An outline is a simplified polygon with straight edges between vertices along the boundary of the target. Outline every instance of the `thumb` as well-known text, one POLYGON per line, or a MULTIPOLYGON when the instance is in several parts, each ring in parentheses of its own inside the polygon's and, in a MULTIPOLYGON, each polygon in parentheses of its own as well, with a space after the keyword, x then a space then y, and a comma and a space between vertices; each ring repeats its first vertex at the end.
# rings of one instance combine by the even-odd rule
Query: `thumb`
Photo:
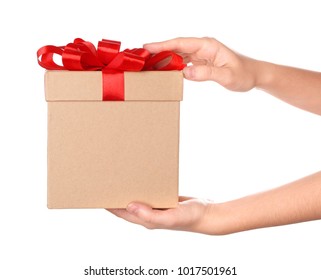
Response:
POLYGON ((150 206, 140 203, 133 202, 129 204, 126 209, 128 212, 144 220, 148 219, 152 214, 153 209, 150 206))
POLYGON ((205 65, 193 65, 191 66, 185 67, 183 70, 184 76, 186 79, 194 81, 206 81, 211 80, 216 82, 220 84, 222 84, 224 79, 224 70, 219 68, 205 65))
POLYGON ((202 81, 211 80, 212 74, 212 67, 205 65, 193 65, 191 66, 186 67, 183 69, 183 73, 186 79, 194 81, 202 81))
POLYGON ((169 222, 169 218, 166 213, 168 212, 166 211, 152 209, 150 206, 140 203, 131 202, 126 208, 128 212, 135 216, 139 219, 145 224, 149 224, 151 226, 158 226, 163 227, 169 222))

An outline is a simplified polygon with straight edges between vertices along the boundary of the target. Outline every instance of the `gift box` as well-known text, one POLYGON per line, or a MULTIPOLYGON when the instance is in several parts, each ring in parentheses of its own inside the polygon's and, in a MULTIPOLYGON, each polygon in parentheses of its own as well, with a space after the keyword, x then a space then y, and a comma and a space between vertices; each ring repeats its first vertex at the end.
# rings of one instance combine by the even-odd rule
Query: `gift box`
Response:
POLYGON ((179 110, 182 97, 182 71, 168 71, 124 72, 125 101, 102 101, 102 74, 98 72, 47 71, 45 75, 45 83, 46 99, 48 103, 48 208, 123 208, 133 201, 143 202, 156 208, 176 207, 178 200, 179 135, 179 110))
POLYGON ((181 70, 184 66, 182 58, 174 53, 167 51, 152 55, 143 49, 132 49, 119 52, 120 42, 107 40, 100 41, 97 50, 92 44, 81 39, 62 47, 46 46, 39 49, 37 53, 39 64, 48 70, 45 75, 45 89, 48 106, 48 208, 124 208, 132 201, 145 203, 155 208, 169 208, 176 207, 178 202, 179 138, 179 109, 182 98, 183 76, 181 70), (62 56, 63 65, 57 65, 53 58, 55 54, 62 56))

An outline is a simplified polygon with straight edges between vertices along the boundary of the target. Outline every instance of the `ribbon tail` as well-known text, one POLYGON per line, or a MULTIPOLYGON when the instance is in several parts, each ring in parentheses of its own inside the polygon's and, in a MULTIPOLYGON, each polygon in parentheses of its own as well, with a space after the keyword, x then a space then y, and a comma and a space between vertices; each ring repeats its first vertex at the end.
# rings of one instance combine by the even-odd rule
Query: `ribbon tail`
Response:
POLYGON ((104 69, 102 70, 103 80, 103 95, 102 97, 103 101, 123 101, 125 100, 124 91, 124 72, 110 69, 104 69))

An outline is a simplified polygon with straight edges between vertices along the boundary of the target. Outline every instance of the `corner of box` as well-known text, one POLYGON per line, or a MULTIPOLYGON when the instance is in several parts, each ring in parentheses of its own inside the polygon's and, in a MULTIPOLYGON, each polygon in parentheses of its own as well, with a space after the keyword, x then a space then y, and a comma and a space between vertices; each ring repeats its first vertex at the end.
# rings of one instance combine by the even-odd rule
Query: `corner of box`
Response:
POLYGON ((44 76, 44 84, 45 98, 46 102, 49 102, 50 101, 49 96, 50 80, 51 72, 50 70, 46 70, 44 76))

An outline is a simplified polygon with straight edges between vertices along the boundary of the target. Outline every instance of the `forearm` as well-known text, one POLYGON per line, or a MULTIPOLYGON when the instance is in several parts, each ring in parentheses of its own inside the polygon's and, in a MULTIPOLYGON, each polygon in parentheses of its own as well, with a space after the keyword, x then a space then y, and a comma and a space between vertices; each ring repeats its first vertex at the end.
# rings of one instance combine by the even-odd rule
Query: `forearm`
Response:
POLYGON ((208 206, 207 216, 204 220, 204 233, 211 234, 226 234, 259 228, 276 226, 301 222, 312 220, 321 219, 321 172, 317 173, 275 189, 253 195, 229 202, 218 204, 213 204, 208 206))
POLYGON ((255 66, 254 69, 256 73, 256 88, 261 89, 282 100, 292 105, 305 110, 321 115, 321 73, 290 67, 259 61, 254 61, 255 66))

